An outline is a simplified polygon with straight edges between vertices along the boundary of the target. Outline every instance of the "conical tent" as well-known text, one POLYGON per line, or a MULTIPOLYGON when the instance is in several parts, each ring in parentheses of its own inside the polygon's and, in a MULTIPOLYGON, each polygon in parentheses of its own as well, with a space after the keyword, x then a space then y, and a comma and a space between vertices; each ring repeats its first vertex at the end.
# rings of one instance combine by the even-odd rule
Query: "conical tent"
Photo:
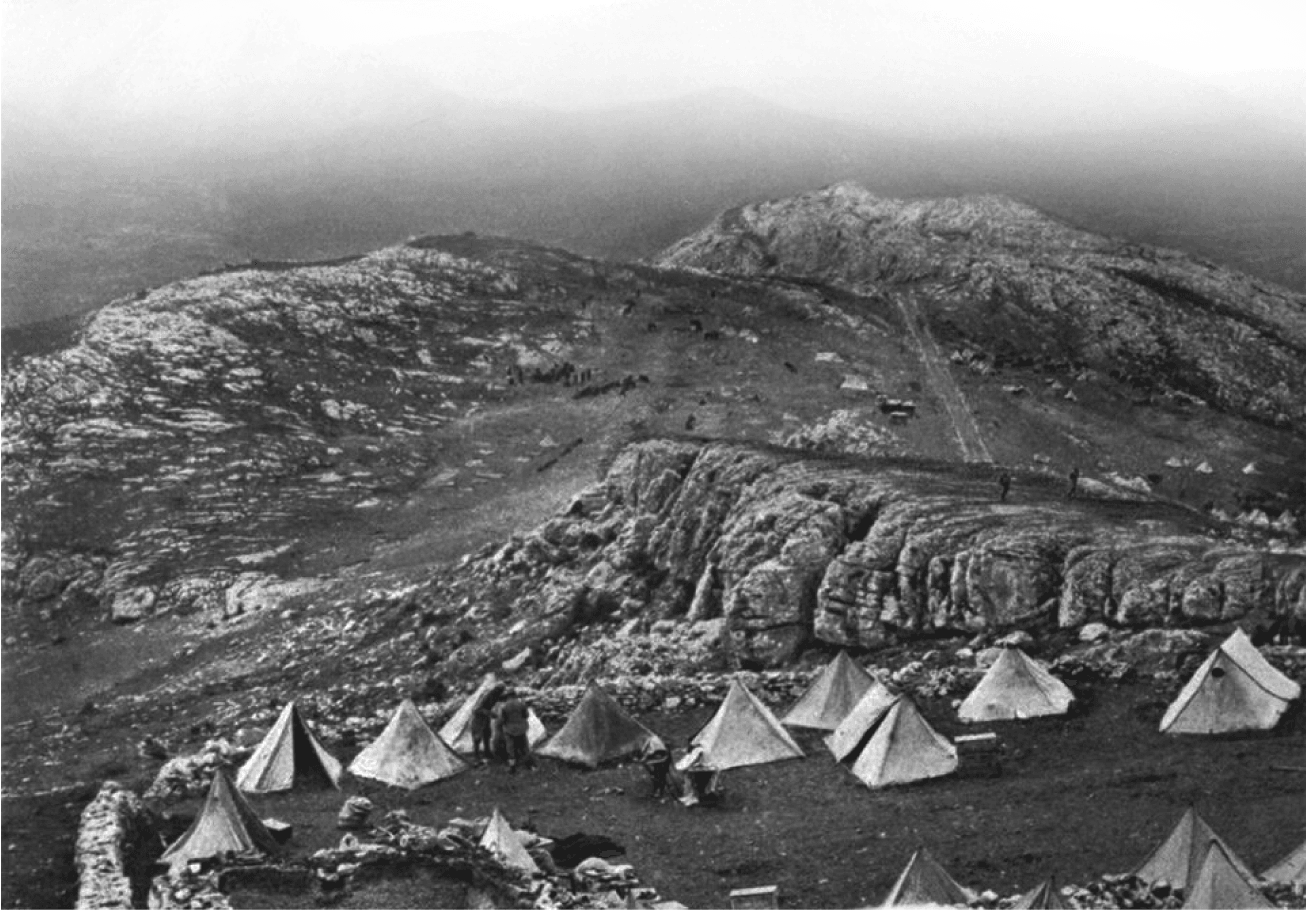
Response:
POLYGON ((283 710, 277 721, 239 771, 236 782, 240 789, 249 792, 269 792, 287 790, 305 783, 337 787, 341 773, 341 764, 322 747, 300 714, 294 702, 290 702, 283 710))
POLYGON ((496 807, 481 839, 480 846, 490 851, 506 865, 533 874, 540 873, 540 869, 523 845, 517 832, 512 829, 497 807, 496 807))
POLYGON ((691 741, 702 748, 704 764, 719 771, 745 766, 804 757, 804 753, 770 710, 737 679, 733 679, 726 697, 713 717, 691 741))
POLYGON ((826 744, 837 761, 843 761, 860 750, 872 732, 896 701, 897 696, 878 680, 873 680, 871 686, 852 710, 826 739, 826 744))
POLYGON ((539 750, 539 754, 595 768, 602 763, 639 753, 654 734, 624 711, 615 700, 595 684, 591 683, 585 694, 572 712, 564 726, 539 750))
POLYGON ((975 897, 972 892, 955 881, 934 859, 927 850, 922 848, 916 851, 900 875, 882 907, 936 905, 966 905, 975 897))
POLYGON ((1187 890, 1183 907, 1198 910, 1247 910, 1251 908, 1271 908, 1276 906, 1268 901, 1240 870, 1218 839, 1209 844, 1195 879, 1187 890))
MULTIPOLYGON (((488 673, 478 687, 463 703, 450 719, 440 728, 439 735, 453 750, 462 753, 470 753, 474 751, 472 732, 472 719, 477 706, 486 698, 493 689, 501 685, 494 673, 488 673)), ((528 739, 531 746, 535 747, 548 736, 547 730, 534 711, 528 710, 528 739)))
POLYGON ((1048 879, 1029 891, 1020 896, 1011 906, 1013 910, 1069 910, 1070 906, 1056 887, 1052 879, 1048 879))
POLYGON ((1146 882, 1154 883, 1163 879, 1173 887, 1186 889, 1195 879, 1208 848, 1213 843, 1217 843, 1245 877, 1252 878, 1252 873, 1237 857, 1194 809, 1189 808, 1169 835, 1142 864, 1135 874, 1146 882))
POLYGON ((957 753, 951 742, 936 732, 924 719, 909 698, 900 696, 886 714, 852 764, 852 773, 869 787, 875 788, 907 783, 946 775, 954 772, 958 765, 957 753))
POLYGON ((226 853, 246 854, 251 853, 276 853, 279 846, 246 800, 232 785, 225 771, 220 768, 215 775, 203 807, 187 831, 163 853, 161 860, 175 867, 195 859, 203 859, 226 853))
POLYGON ((1069 688, 1038 662, 1030 658, 1017 648, 1005 648, 958 710, 961 721, 974 722, 1021 719, 1066 713, 1074 698, 1069 688))
POLYGON ((379 737, 357 755, 348 769, 356 777, 367 778, 410 790, 451 777, 468 768, 467 764, 437 736, 423 718, 411 700, 404 699, 379 737))
POLYGON ((1263 873, 1262 878, 1271 881, 1298 884, 1306 884, 1306 839, 1301 844, 1282 859, 1263 873))
POLYGON ((1301 696, 1300 687, 1269 664, 1241 630, 1237 629, 1202 664, 1169 707, 1161 721, 1160 730, 1166 733, 1210 734, 1274 728, 1291 701, 1301 696))
POLYGON ((874 682, 874 678, 842 650, 820 673, 783 719, 784 725, 833 731, 852 710, 874 682))

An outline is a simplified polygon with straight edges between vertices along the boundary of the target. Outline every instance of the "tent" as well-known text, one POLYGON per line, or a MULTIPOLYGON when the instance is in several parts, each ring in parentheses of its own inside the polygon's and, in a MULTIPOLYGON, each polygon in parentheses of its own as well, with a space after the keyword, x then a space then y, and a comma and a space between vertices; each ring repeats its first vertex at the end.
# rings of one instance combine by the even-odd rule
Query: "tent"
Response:
POLYGON ((1226 849, 1217 839, 1209 844, 1195 879, 1187 890, 1183 907, 1207 910, 1245 910, 1249 908, 1270 908, 1274 907, 1239 869, 1226 849))
POLYGON ((1037 886, 1019 897, 1016 902, 1011 905, 1012 910, 1069 910, 1070 906, 1055 885, 1053 879, 1047 879, 1037 886))
POLYGON ((1268 869, 1262 874, 1262 878, 1271 881, 1299 884, 1306 884, 1306 839, 1295 849, 1273 866, 1268 869))
MULTIPOLYGON (((477 688, 442 727, 439 732, 440 738, 456 751, 462 753, 470 753, 474 752, 471 728, 473 715, 476 708, 489 693, 502 684, 493 673, 488 673, 477 688)), ((534 711, 530 710, 528 714, 528 739, 531 746, 535 747, 548 736, 547 730, 534 711)))
POLYGON ((916 851, 898 878, 882 907, 936 905, 967 905, 975 896, 973 892, 956 882, 937 862, 928 851, 923 848, 916 851))
POLYGON ((277 721, 239 771, 236 782, 240 789, 249 792, 267 792, 288 790, 307 781, 322 786, 338 787, 341 770, 341 764, 322 747, 292 701, 283 710, 277 721))
POLYGON ((602 763, 639 753, 654 734, 624 711, 615 700, 592 682, 562 728, 539 750, 539 754, 595 768, 602 763))
POLYGON ((826 739, 826 743, 837 761, 843 761, 860 749, 869 733, 892 706, 897 696, 882 683, 874 679, 871 686, 852 710, 826 739))
POLYGON ((523 844, 518 833, 512 829, 496 806, 480 841, 480 846, 488 850, 506 865, 536 875, 541 871, 523 844))
POLYGON ((1068 687, 1054 676, 1040 663, 1030 658, 1018 648, 1005 648, 958 710, 961 721, 975 722, 1020 719, 1066 713, 1074 698, 1068 687))
POLYGON ((1291 701, 1301 696, 1300 686, 1270 665, 1241 630, 1237 629, 1201 665, 1167 710, 1161 722, 1160 731, 1166 733, 1210 734, 1274 728, 1291 701))
POLYGON ((872 691, 827 741, 837 760, 851 765, 852 773, 869 787, 876 788, 947 775, 955 771, 958 765, 957 753, 952 743, 935 731, 920 714, 911 699, 905 696, 888 696, 886 692, 878 694, 872 691))
POLYGON ((784 725, 832 731, 844 719, 874 682, 874 678, 841 650, 838 655, 823 669, 783 719, 784 725))
POLYGON ((1213 843, 1218 843, 1243 876, 1249 879, 1253 877, 1251 872, 1236 856, 1194 809, 1189 808, 1169 835, 1142 864, 1135 874, 1146 882, 1153 883, 1164 879, 1173 887, 1187 889, 1196 878, 1209 846, 1213 843))
POLYGON ((227 853, 245 854, 274 853, 278 851, 278 844, 246 800, 232 784, 225 771, 218 768, 202 809, 186 832, 165 851, 160 860, 176 868, 194 859, 203 859, 227 853))
POLYGON ((692 744, 702 749, 704 764, 719 771, 745 766, 804 757, 804 753, 771 711, 735 677, 725 698, 714 715, 692 740, 692 744))
POLYGON ((428 725, 411 700, 404 699, 379 737, 356 756, 348 769, 354 776, 371 779, 410 790, 451 777, 467 769, 467 765, 428 725))

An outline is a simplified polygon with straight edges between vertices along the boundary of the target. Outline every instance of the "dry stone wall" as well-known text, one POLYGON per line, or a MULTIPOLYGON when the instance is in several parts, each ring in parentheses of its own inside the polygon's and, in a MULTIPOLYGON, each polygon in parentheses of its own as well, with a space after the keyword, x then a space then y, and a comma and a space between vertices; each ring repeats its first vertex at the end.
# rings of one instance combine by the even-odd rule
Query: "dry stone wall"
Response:
POLYGON ((113 781, 106 781, 95 798, 83 812, 75 848, 75 863, 79 877, 77 905, 78 910, 101 910, 132 907, 132 886, 127 873, 130 852, 141 833, 145 811, 144 805, 136 794, 113 781))

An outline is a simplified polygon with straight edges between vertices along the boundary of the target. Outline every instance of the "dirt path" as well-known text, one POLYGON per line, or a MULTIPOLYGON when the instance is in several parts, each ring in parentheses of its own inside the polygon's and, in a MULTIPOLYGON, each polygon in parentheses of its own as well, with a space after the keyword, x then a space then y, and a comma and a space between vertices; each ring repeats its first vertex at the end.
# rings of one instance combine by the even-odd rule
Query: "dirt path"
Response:
POLYGON ((955 382, 939 347, 921 313, 916 297, 910 293, 896 294, 896 301, 903 317, 903 322, 919 354, 930 387, 943 403, 952 425, 963 459, 969 462, 993 463, 993 459, 984 441, 972 412, 963 394, 955 382))

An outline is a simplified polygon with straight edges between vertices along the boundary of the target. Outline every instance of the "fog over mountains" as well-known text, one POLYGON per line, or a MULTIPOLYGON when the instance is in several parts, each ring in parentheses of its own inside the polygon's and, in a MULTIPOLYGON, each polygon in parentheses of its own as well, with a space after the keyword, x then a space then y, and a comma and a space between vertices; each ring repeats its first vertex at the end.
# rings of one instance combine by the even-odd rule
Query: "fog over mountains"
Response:
MULTIPOLYGON (((784 5, 574 4, 550 18, 490 9, 479 20, 389 3, 365 17, 332 6, 309 18, 292 4, 201 12, 145 2, 104 10, 16 5, 7 22, 3 122, 4 324, 9 327, 94 308, 117 296, 234 261, 338 256, 430 231, 494 231, 618 259, 650 255, 730 206, 851 179, 889 196, 935 196, 1000 191, 1092 230, 1191 251, 1300 290, 1306 280, 1306 167, 1300 69, 1192 75, 1131 47, 1103 51, 1100 16, 1077 24, 1083 38, 1060 32, 1031 11, 988 24, 926 6, 837 4, 802 16, 784 5)), ((1167 26, 1197 54, 1211 38, 1192 17, 1167 26)), ((1262 35, 1262 65, 1275 64, 1280 37, 1262 35)), ((1237 51, 1242 24, 1231 24, 1223 53, 1237 51)), ((1159 27, 1134 11, 1134 30, 1159 27)))

